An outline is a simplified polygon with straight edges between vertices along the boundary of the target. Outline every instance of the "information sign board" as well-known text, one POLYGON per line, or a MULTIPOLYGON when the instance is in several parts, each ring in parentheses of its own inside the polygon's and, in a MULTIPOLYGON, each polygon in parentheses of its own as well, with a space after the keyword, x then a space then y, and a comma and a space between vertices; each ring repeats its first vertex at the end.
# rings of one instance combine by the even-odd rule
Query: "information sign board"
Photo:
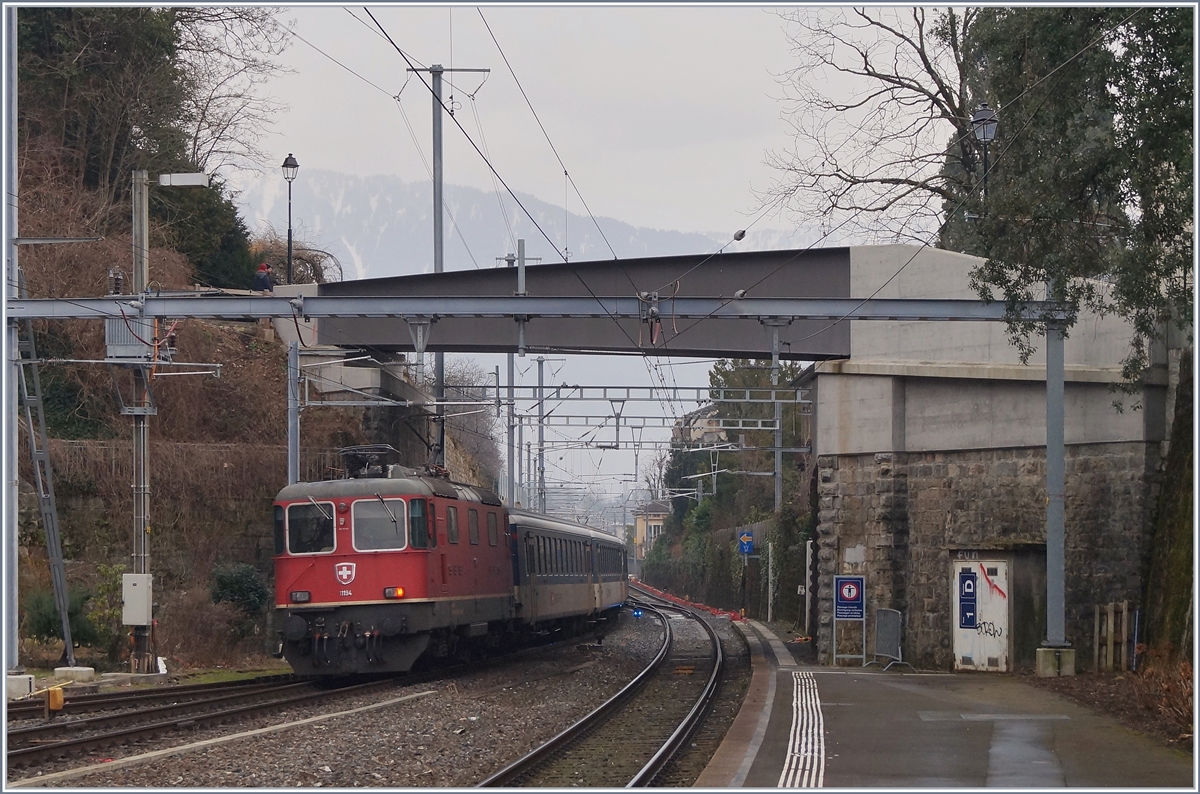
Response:
POLYGON ((865 620, 864 576, 835 576, 835 619, 840 620, 865 620))

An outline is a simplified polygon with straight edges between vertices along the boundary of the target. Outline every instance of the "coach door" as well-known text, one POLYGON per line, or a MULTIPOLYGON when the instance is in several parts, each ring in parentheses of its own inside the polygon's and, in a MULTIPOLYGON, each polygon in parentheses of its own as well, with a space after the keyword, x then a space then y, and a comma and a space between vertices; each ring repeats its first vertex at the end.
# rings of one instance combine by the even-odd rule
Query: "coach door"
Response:
POLYGON ((1009 564, 1007 560, 983 559, 960 559, 951 562, 951 585, 953 589, 953 641, 955 669, 1006 672, 1009 668, 1009 564))
POLYGON ((531 532, 525 532, 526 566, 528 576, 528 592, 526 600, 528 619, 530 623, 536 623, 538 612, 538 579, 540 559, 538 552, 538 538, 531 532))
POLYGON ((591 585, 591 611, 598 614, 602 609, 603 604, 602 593, 602 579, 599 564, 600 547, 589 540, 586 545, 587 551, 589 574, 589 581, 591 585))

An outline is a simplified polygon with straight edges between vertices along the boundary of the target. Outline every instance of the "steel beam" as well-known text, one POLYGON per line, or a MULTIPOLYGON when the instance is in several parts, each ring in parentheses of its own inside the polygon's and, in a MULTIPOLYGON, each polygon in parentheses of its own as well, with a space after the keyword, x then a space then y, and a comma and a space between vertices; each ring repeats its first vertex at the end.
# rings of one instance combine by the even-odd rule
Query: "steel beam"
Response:
MULTIPOLYGON (((588 428, 616 428, 613 415, 603 416, 549 414, 542 419, 535 416, 516 416, 514 421, 534 425, 540 422, 548 426, 588 428)), ((705 426, 705 430, 773 431, 776 427, 774 419, 727 418, 710 420, 722 424, 705 426)), ((657 428, 672 428, 680 421, 674 417, 656 416, 622 416, 620 420, 621 427, 628 429, 657 428)))
MULTIPOLYGON (((15 319, 96 319, 141 314, 148 317, 233 319, 253 319, 296 316, 307 318, 402 318, 420 321, 456 318, 577 318, 625 320, 642 320, 644 306, 637 297, 395 297, 361 296, 332 297, 141 295, 114 298, 28 299, 8 298, 8 317, 15 319)), ((671 301, 670 316, 678 319, 763 320, 990 321, 1005 320, 1005 304, 962 300, 808 298, 678 298, 671 301)), ((1064 319, 1067 315, 1057 302, 1030 302, 1020 307, 1022 316, 1037 320, 1064 319)), ((430 340, 430 347, 436 347, 436 331, 430 340)))

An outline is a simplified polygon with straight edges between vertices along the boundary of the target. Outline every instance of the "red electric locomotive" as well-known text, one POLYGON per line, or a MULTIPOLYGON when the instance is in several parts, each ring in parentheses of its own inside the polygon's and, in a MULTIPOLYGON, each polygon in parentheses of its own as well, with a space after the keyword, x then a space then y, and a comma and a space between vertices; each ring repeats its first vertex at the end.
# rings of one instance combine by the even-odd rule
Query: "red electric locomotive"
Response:
POLYGON ((615 538, 575 523, 519 511, 510 514, 492 491, 449 481, 442 471, 380 465, 382 451, 358 448, 347 456, 348 479, 290 484, 275 499, 275 595, 280 637, 279 652, 299 674, 334 674, 408 671, 419 658, 446 657, 476 646, 495 647, 523 642, 541 632, 578 628, 588 621, 607 617, 624 602, 627 592, 625 549, 615 538))

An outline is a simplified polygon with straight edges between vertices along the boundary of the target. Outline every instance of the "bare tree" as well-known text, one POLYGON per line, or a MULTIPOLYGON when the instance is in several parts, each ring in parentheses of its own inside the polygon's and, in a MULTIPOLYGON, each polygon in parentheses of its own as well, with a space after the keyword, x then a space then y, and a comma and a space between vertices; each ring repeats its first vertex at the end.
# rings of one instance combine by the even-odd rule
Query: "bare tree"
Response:
POLYGON ((284 108, 282 104, 260 93, 264 84, 286 70, 273 60, 291 44, 286 26, 278 20, 282 9, 263 6, 205 6, 174 8, 178 41, 177 52, 185 66, 186 94, 184 106, 188 156, 196 165, 211 173, 224 167, 256 169, 267 157, 258 145, 274 114, 284 108))
POLYGON ((785 92, 783 117, 791 126, 792 146, 785 152, 769 152, 766 162, 780 172, 775 184, 759 194, 764 206, 774 204, 807 221, 819 218, 823 229, 842 239, 858 234, 866 242, 924 240, 941 222, 944 202, 955 203, 979 182, 978 144, 971 135, 972 95, 965 81, 966 39, 978 11, 916 8, 849 9, 807 8, 780 14, 792 28, 787 37, 799 64, 780 78, 785 92))
POLYGON ((671 453, 664 449, 658 449, 645 464, 642 472, 646 485, 654 499, 660 499, 664 497, 666 490, 666 473, 671 461, 671 453))
MULTIPOLYGON (((461 405, 448 407, 446 411, 446 429, 459 445, 470 454, 491 479, 496 479, 503 470, 498 438, 501 422, 492 405, 461 405)), ((485 402, 495 397, 490 386, 494 379, 479 363, 469 358, 447 357, 445 370, 446 398, 450 401, 473 402, 485 402)))
MULTIPOLYGON (((340 260, 330 251, 320 248, 316 243, 294 239, 292 255, 293 273, 293 283, 314 283, 323 284, 342 280, 344 275, 340 260)), ((269 225, 257 233, 251 245, 251 251, 258 261, 270 264, 278 280, 286 273, 287 253, 287 237, 269 225)))

